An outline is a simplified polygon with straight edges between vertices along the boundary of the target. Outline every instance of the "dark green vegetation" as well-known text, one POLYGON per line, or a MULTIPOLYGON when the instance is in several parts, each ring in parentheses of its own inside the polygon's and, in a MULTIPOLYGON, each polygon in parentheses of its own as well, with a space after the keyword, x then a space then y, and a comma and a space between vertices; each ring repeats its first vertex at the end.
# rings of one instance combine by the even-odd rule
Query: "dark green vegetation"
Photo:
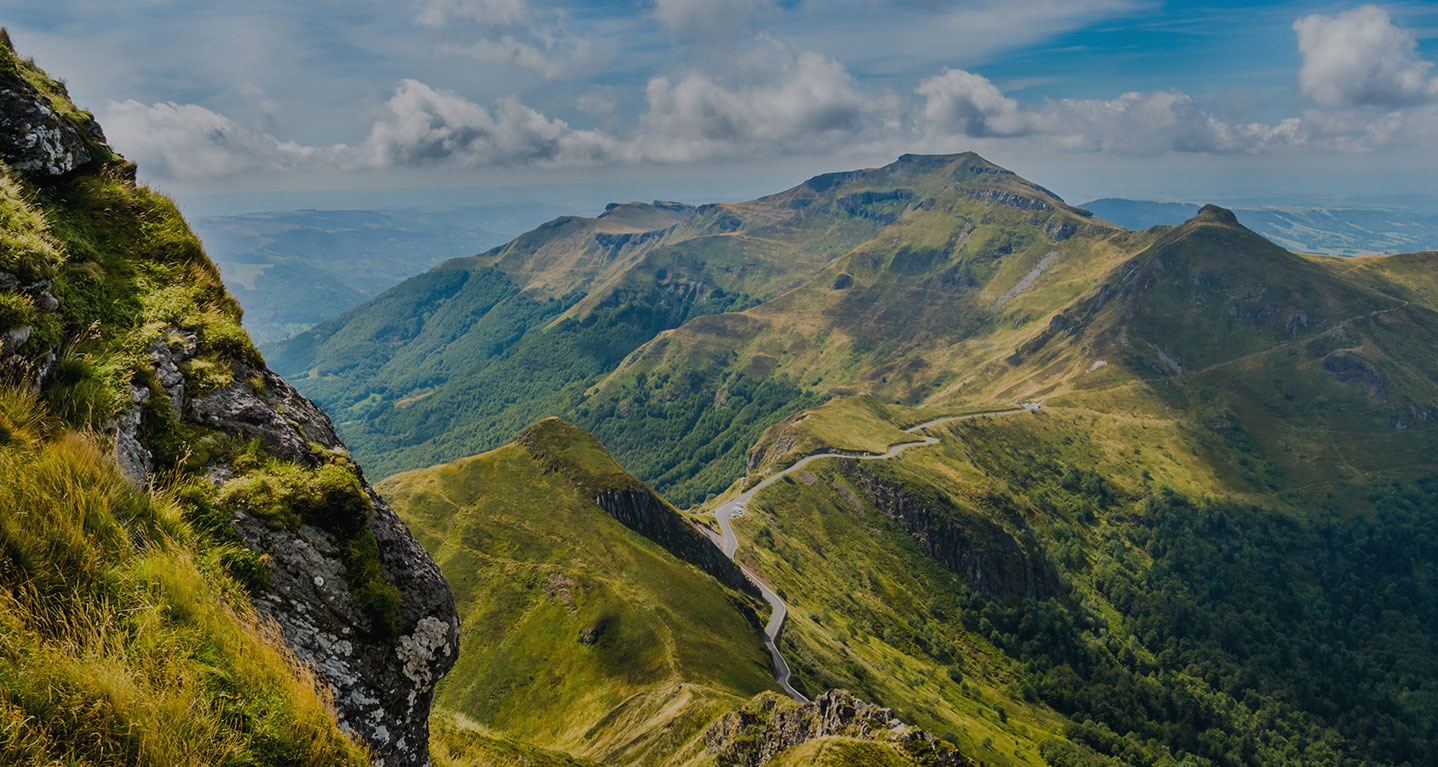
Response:
POLYGON ((191 223, 225 278, 226 286, 245 308, 244 326, 260 346, 302 331, 376 296, 382 291, 445 260, 500 244, 565 210, 537 203, 513 203, 482 206, 393 210, 306 210, 206 217, 191 223))
MULTIPOLYGON (((487 739, 455 729, 440 741, 454 743, 454 764, 506 764, 503 753, 518 741, 586 756, 606 764, 678 763, 701 752, 703 727, 750 696, 773 687, 769 658, 759 642, 758 599, 719 581, 612 517, 595 499, 604 492, 649 491, 621 469, 592 437, 562 422, 550 419, 526 431, 521 441, 475 457, 390 478, 381 487, 439 563, 454 589, 463 619, 460 659, 436 697, 440 715, 479 723, 496 735, 487 739), (460 761, 471 749, 489 754, 488 760, 460 761)), ((678 513, 657 499, 644 513, 680 520, 678 513)))
MULTIPOLYGON (((1438 215, 1431 210, 1395 206, 1389 207, 1336 207, 1272 206, 1235 208, 1236 215, 1243 224, 1276 243, 1297 251, 1342 256, 1394 253, 1438 248, 1438 215)), ((1159 202, 1106 198, 1082 204, 1098 216, 1132 229, 1144 229, 1158 225, 1177 225, 1196 214, 1201 206, 1193 203, 1159 202)))
POLYGON ((1191 483, 1218 487, 1202 454, 1209 437, 1170 423, 1143 423, 1057 408, 1036 415, 965 422, 946 429, 944 442, 880 466, 832 462, 805 481, 781 484, 759 498, 764 526, 754 531, 754 560, 786 595, 796 619, 788 637, 799 680, 822 687, 844 685, 937 731, 952 725, 969 753, 982 754, 982 737, 1027 761, 1038 752, 1052 764, 1239 764, 1423 763, 1432 751, 1433 641, 1433 481, 1377 486, 1358 520, 1332 510, 1225 500, 1173 488, 1191 483), (1057 581, 1027 596, 1026 586, 1045 580, 1024 563, 1052 568, 1057 581), (847 551, 842 567, 824 551, 847 551), (822 562, 824 580, 804 577, 822 562), (1069 718, 1055 722, 1045 708, 1069 718))

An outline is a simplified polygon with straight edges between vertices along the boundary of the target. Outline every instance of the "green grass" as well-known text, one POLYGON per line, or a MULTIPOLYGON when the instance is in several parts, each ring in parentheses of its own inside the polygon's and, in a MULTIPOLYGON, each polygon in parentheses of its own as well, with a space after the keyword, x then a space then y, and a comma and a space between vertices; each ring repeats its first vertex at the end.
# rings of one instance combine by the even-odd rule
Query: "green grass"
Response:
MULTIPOLYGON (((875 509, 860 486, 833 461, 821 461, 806 472, 813 481, 787 478, 764 491, 749 506, 752 513, 734 522, 741 544, 739 558, 752 564, 787 601, 791 618, 780 641, 795 672, 795 685, 812 695, 830 688, 847 688, 863 699, 894 708, 900 718, 940 735, 953 735, 965 753, 977 754, 984 739, 1003 744, 999 756, 983 757, 988 764, 1044 764, 1037 756, 1037 742, 1060 732, 1063 720, 1050 710, 1015 698, 1010 689, 1021 675, 1018 666, 982 634, 966 626, 967 611, 983 605, 963 579, 925 555, 914 539, 875 509), (1008 721, 1000 721, 993 708, 999 702, 1006 708, 1008 721)), ((908 453, 899 462, 913 461, 908 453)))
POLYGON ((15 181, 7 177, 0 177, 0 270, 15 274, 24 284, 51 277, 61 258, 58 245, 49 234, 47 224, 38 210, 26 201, 24 189, 15 181))
POLYGON ((66 430, 32 395, 0 389, 0 601, 0 760, 8 764, 162 765, 365 764, 365 756, 339 730, 314 678, 289 655, 273 628, 257 619, 242 587, 226 573, 227 547, 207 543, 185 520, 184 507, 172 493, 139 491, 120 475, 92 437, 66 430))
POLYGON ((609 517, 594 501, 595 487, 639 483, 623 474, 593 438, 564 423, 536 424, 524 441, 482 455, 388 479, 379 488, 435 558, 451 583, 462 617, 461 655, 437 695, 437 709, 466 717, 504 737, 609 763, 658 764, 696 745, 691 743, 711 720, 753 694, 773 687, 769 660, 761 645, 754 598, 730 589, 609 517))
POLYGON ((438 715, 431 719, 431 754, 436 767, 597 767, 598 763, 574 757, 561 752, 539 748, 499 735, 462 717, 453 715, 438 715))

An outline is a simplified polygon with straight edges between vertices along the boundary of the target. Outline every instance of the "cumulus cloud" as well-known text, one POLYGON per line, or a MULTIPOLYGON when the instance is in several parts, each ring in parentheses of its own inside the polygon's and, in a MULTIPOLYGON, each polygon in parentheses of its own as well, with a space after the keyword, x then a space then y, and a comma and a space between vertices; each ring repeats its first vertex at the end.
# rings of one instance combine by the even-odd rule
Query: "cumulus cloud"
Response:
POLYGON ((1231 121, 1208 111, 1191 97, 1178 91, 1130 92, 1113 99, 1063 99, 1032 106, 1008 97, 983 76, 962 70, 947 69, 941 74, 921 82, 915 91, 925 100, 918 112, 920 130, 930 136, 956 135, 977 138, 1041 137, 1051 147, 1069 151, 1116 152, 1151 155, 1166 152, 1243 152, 1290 145, 1297 139, 1297 121, 1283 121, 1276 125, 1231 121))
POLYGON ((726 39, 733 36, 749 19, 761 12, 773 8, 773 0, 655 0, 654 16, 664 27, 677 36, 694 39, 726 39))
POLYGON ((967 136, 977 137, 1022 135, 1032 131, 1030 116, 1019 102, 1006 96, 986 78, 963 70, 946 68, 940 75, 922 81, 915 91, 926 99, 921 112, 921 118, 931 126, 958 131, 967 136))
POLYGON ((1327 107, 1400 107, 1438 100, 1438 79, 1430 79, 1429 72, 1433 64, 1419 58, 1415 36, 1394 24, 1386 11, 1374 5, 1366 5, 1333 17, 1314 14, 1298 19, 1294 24, 1302 60, 1298 83, 1300 93, 1316 104, 1327 107))
POLYGON ((621 148, 614 139, 596 131, 572 129, 565 121, 549 118, 512 97, 499 100, 492 115, 486 108, 449 91, 437 90, 415 80, 403 80, 363 144, 362 163, 373 166, 413 166, 442 165, 470 167, 487 167, 528 165, 594 165, 615 159, 621 148))
POLYGON ((733 85, 699 73, 689 73, 675 80, 663 76, 652 78, 645 89, 648 112, 640 117, 641 145, 652 160, 681 162, 760 147, 769 151, 791 148, 814 150, 866 133, 897 110, 896 101, 885 96, 876 97, 860 90, 847 70, 836 61, 810 51, 774 67, 759 81, 733 85))
POLYGON ((495 26, 508 26, 522 23, 530 17, 530 8, 527 0, 424 0, 415 20, 424 26, 439 27, 455 21, 466 21, 495 26))
POLYGON ((198 105, 167 102, 150 105, 128 100, 110 103, 102 112, 102 121, 109 135, 130 159, 140 164, 148 174, 163 178, 186 179, 222 177, 248 171, 275 171, 290 170, 319 161, 338 161, 343 148, 321 149, 278 140, 270 134, 246 129, 229 118, 198 105))
POLYGON ((594 165, 624 159, 628 150, 623 143, 601 132, 575 129, 562 120, 549 118, 512 97, 501 99, 490 109, 451 92, 435 89, 417 80, 404 80, 380 111, 365 140, 357 145, 308 146, 278 139, 269 133, 247 129, 225 116, 198 105, 166 103, 147 105, 134 101, 111 103, 101 116, 112 142, 150 177, 181 180, 224 177, 253 172, 277 172, 297 170, 443 166, 447 167, 568 166, 594 165))

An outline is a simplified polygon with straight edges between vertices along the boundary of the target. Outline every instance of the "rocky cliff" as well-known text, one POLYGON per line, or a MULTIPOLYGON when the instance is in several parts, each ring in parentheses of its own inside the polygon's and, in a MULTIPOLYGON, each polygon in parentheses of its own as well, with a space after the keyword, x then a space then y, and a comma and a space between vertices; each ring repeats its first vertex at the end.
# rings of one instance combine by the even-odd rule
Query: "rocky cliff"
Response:
POLYGON ((1058 580, 1037 546, 1016 537, 1000 525, 977 514, 959 509, 937 494, 925 494, 885 477, 880 470, 869 468, 857 461, 852 461, 848 471, 874 506, 913 537, 927 554, 963 578, 978 592, 987 598, 1007 600, 1055 596, 1059 590, 1058 580))
POLYGON ((739 589, 752 591, 753 587, 735 563, 723 555, 722 551, 651 490, 643 489, 602 490, 596 495, 596 503, 610 515, 623 524, 659 544, 680 559, 695 565, 727 584, 739 589))
POLYGON ((892 710, 867 703, 844 690, 833 690, 824 693, 812 702, 799 704, 772 694, 761 696, 739 711, 726 715, 709 727, 705 734, 706 752, 715 755, 716 764, 722 767, 763 767, 785 750, 821 738, 833 736, 869 740, 892 745, 913 763, 938 767, 971 767, 977 763, 965 756, 953 745, 896 718, 892 710))
POLYGON ((333 697, 340 725, 368 746, 378 765, 408 767, 428 764, 428 713, 434 685, 455 662, 459 624, 448 586, 431 559, 361 476, 324 413, 267 368, 238 325, 239 311, 171 202, 135 183, 134 167, 110 150, 98 125, 70 102, 62 85, 14 54, 7 37, 0 40, 0 147, 4 249, 0 249, 0 373, 8 384, 32 387, 75 425, 109 432, 116 461, 134 482, 183 486, 188 513, 198 520, 217 515, 224 529, 209 534, 249 547, 234 569, 261 615, 273 620, 297 658, 313 667, 333 697))
POLYGON ((560 473, 583 492, 593 497, 598 506, 622 524, 660 545, 676 557, 700 568, 732 587, 757 594, 755 588, 732 561, 702 533, 649 487, 623 470, 592 435, 558 418, 548 418, 533 425, 523 434, 520 440, 527 450, 549 470, 560 473))

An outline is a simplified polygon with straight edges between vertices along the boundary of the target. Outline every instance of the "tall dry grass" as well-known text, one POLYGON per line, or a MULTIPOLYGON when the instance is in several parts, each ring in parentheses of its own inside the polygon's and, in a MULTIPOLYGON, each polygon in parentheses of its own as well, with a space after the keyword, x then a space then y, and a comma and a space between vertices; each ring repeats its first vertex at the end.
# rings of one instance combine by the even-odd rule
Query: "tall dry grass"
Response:
POLYGON ((257 618, 241 588, 223 572, 223 546, 204 543, 186 524, 176 495, 134 487, 121 476, 95 436, 63 430, 34 396, 21 391, 0 390, 0 765, 363 765, 366 755, 337 729, 331 706, 308 670, 289 655, 273 628, 257 618))

